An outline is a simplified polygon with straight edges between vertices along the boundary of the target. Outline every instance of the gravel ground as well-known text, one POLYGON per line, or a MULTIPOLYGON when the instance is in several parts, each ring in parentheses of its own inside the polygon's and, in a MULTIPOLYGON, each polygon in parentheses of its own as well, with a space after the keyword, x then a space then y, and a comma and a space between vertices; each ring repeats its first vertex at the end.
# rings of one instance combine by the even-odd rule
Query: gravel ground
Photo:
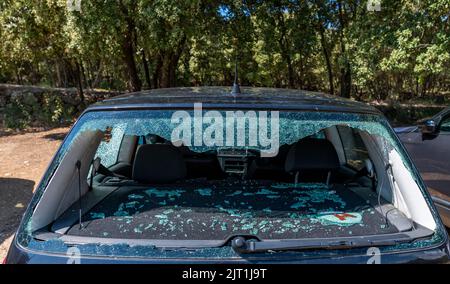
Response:
POLYGON ((0 262, 5 257, 14 233, 26 208, 33 193, 34 189, 39 182, 50 160, 68 131, 68 128, 56 128, 51 130, 39 129, 35 129, 21 133, 7 132, 0 130, 0 155, 1 159, 0 168, 0 262))

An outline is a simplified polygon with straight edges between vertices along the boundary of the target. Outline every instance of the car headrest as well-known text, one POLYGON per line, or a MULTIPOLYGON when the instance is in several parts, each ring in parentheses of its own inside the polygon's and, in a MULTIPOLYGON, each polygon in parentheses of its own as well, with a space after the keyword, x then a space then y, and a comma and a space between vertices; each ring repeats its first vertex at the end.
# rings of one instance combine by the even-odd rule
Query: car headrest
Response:
POLYGON ((182 155, 178 148, 169 144, 147 144, 143 145, 140 145, 137 150, 133 167, 132 179, 138 182, 150 184, 153 183, 171 183, 186 177, 186 165, 182 155))
POLYGON ((332 170, 340 167, 339 159, 336 151, 332 143, 328 140, 322 139, 305 138, 293 144, 289 150, 285 163, 285 170, 288 172, 295 172, 303 170, 332 170))
POLYGON ((149 134, 145 135, 146 144, 169 144, 169 141, 162 137, 158 135, 154 134, 149 134))

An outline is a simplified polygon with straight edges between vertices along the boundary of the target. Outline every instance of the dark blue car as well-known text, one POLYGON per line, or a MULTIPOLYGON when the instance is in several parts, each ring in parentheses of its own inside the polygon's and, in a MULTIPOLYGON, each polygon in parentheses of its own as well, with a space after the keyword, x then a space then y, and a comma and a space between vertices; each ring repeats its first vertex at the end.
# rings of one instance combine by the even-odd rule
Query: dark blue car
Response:
POLYGON ((231 94, 229 88, 206 87, 153 90, 116 97, 91 106, 81 116, 65 139, 49 166, 24 216, 8 254, 6 263, 386 263, 447 262, 449 254, 448 236, 430 196, 419 174, 393 130, 380 112, 367 105, 317 93, 276 89, 242 88, 242 92, 231 94))

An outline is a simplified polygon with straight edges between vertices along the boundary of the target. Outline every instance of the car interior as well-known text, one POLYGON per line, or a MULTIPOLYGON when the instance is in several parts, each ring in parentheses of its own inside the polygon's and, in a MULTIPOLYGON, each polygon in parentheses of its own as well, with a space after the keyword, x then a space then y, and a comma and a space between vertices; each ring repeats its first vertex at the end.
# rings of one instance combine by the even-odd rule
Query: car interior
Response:
POLYGON ((300 140, 290 145, 281 145, 275 157, 262 157, 257 150, 224 147, 204 152, 195 152, 185 146, 176 147, 169 141, 153 133, 141 136, 123 134, 115 163, 110 166, 104 166, 99 155, 81 175, 86 177, 86 193, 70 206, 64 206, 62 201, 50 224, 44 227, 44 231, 70 236, 121 239, 210 240, 226 240, 238 235, 247 236, 261 240, 358 236, 406 232, 412 230, 418 225, 394 204, 394 197, 380 165, 379 157, 370 150, 370 136, 362 131, 345 126, 333 126, 300 140))

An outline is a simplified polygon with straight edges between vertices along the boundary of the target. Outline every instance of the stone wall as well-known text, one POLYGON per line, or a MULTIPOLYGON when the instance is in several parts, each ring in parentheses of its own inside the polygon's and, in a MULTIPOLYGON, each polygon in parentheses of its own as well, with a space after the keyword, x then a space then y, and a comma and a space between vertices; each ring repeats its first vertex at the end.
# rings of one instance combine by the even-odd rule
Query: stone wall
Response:
POLYGON ((101 90, 84 90, 82 98, 76 88, 51 88, 31 86, 24 86, 4 84, 0 84, 0 127, 7 128, 24 128, 30 126, 50 126, 54 124, 69 123, 79 115, 84 109, 88 105, 96 102, 119 94, 119 92, 113 92, 101 90))

